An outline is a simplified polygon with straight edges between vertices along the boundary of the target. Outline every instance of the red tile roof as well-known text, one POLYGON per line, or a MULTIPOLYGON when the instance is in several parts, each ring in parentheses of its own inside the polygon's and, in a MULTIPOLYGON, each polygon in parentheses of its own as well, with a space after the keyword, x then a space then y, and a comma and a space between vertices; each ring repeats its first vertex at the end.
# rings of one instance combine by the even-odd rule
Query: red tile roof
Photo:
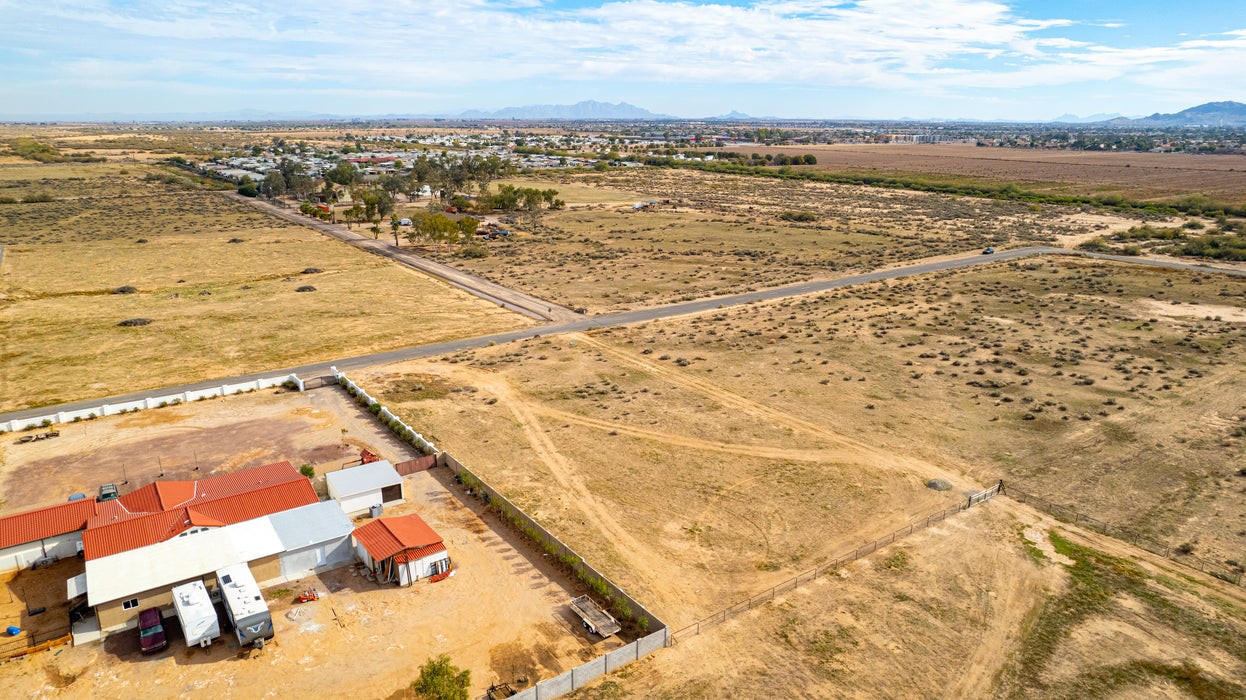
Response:
POLYGON ((410 549, 420 549, 443 543, 443 539, 416 514, 411 514, 406 516, 390 518, 380 518, 355 529, 353 536, 364 548, 374 561, 378 562, 410 549))
POLYGON ((248 492, 262 486, 295 481, 305 478, 287 461, 209 477, 196 481, 161 481, 150 484, 125 495, 119 499, 130 512, 152 512, 168 510, 206 500, 248 492))
POLYGON ((439 553, 448 551, 443 543, 438 543, 424 547, 403 552, 393 557, 394 561, 398 563, 406 563, 439 553))
POLYGON ((90 519, 83 537, 85 558, 89 560, 107 556, 168 540, 193 526, 219 527, 261 517, 320 501, 309 481, 295 470, 289 462, 281 462, 236 472, 209 477, 198 481, 153 483, 106 504, 96 517, 90 519))
POLYGON ((0 518, 0 549, 5 548, 84 529, 87 520, 96 514, 97 502, 93 499, 82 499, 15 514, 0 518))

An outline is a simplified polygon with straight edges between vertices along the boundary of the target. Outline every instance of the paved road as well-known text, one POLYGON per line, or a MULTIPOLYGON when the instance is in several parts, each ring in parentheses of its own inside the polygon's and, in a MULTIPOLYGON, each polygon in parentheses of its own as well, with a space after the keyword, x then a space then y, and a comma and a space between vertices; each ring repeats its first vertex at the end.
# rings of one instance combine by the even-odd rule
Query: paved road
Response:
POLYGON ((273 215, 316 230, 370 252, 423 272, 482 298, 533 318, 550 321, 569 321, 580 317, 570 309, 503 286, 472 274, 404 251, 382 240, 369 238, 338 224, 313 219, 298 212, 280 207, 259 199, 245 197, 232 192, 225 195, 259 208, 273 215))
POLYGON ((747 293, 592 317, 574 316, 575 320, 529 329, 413 347, 203 382, 27 410, 0 415, 0 422, 43 415, 56 410, 66 411, 193 390, 293 373, 306 380, 328 376, 330 365, 344 371, 507 343, 522 339, 609 327, 674 317, 741 305, 833 290, 861 284, 968 267, 979 264, 1024 258, 1039 255, 1073 255, 1160 268, 1226 274, 1246 278, 1246 270, 1215 269, 1192 263, 1144 260, 1134 257, 1103 255, 1050 247, 1028 247, 1004 251, 991 255, 972 254, 834 279, 801 283, 747 293))

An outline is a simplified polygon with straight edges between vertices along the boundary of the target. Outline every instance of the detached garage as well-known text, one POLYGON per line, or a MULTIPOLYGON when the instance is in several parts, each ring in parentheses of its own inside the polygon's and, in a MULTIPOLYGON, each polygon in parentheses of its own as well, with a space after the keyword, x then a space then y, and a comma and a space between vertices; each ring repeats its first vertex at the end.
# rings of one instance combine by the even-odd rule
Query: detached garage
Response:
POLYGON ((280 555, 281 576, 288 581, 346 566, 354 559, 350 540, 353 524, 336 501, 325 501, 273 514, 267 517, 281 541, 284 550, 280 555))
POLYGON ((357 556, 375 575, 379 583, 395 583, 406 586, 426 577, 436 581, 450 574, 452 567, 443 539, 416 514, 392 518, 380 518, 356 529, 353 534, 357 556))
POLYGON ((366 512, 374 505, 380 504, 387 506, 404 503, 403 479, 388 461, 378 461, 346 469, 327 473, 326 478, 330 498, 338 502, 345 513, 352 516, 366 512))

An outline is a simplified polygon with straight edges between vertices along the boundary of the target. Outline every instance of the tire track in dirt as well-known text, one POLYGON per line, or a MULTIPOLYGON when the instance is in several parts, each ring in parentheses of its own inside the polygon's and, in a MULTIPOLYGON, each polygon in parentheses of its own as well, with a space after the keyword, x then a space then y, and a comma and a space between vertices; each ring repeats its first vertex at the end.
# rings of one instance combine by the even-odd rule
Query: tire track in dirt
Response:
MULTIPOLYGON (((925 478, 942 477, 962 484, 969 477, 951 473, 941 467, 910 457, 882 451, 812 422, 770 407, 736 393, 707 380, 643 359, 583 333, 570 333, 570 337, 607 355, 685 388, 708 396, 727 406, 787 428, 819 437, 867 459, 873 466, 897 469, 925 478)), ((971 482, 975 488, 982 488, 975 482, 971 482)))
POLYGON ((651 556, 649 547, 636 540, 627 528, 623 527, 608 508, 599 502, 579 475, 574 465, 562 455, 543 429, 531 402, 519 397, 504 378, 473 372, 474 379, 511 411, 537 456, 547 467, 556 480, 574 499, 574 505, 607 534, 612 545, 622 550, 632 575, 642 579, 648 589, 656 592, 663 589, 645 572, 662 570, 662 561, 651 556))
POLYGON ((590 418, 533 402, 532 409, 545 416, 588 427, 675 446, 720 453, 808 462, 825 462, 835 460, 837 453, 827 450, 798 450, 750 444, 717 442, 681 435, 614 423, 604 420, 590 418))

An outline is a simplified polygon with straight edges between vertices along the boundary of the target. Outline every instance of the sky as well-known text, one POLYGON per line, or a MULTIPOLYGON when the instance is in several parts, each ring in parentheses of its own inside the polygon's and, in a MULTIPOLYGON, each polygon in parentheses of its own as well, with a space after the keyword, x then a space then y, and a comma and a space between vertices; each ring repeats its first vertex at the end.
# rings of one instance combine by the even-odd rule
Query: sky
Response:
POLYGON ((298 1, 0 0, 0 119, 186 114, 207 116, 247 109, 284 114, 304 112, 351 116, 455 113, 533 104, 572 104, 583 100, 624 101, 658 113, 695 119, 737 110, 754 116, 802 118, 1050 120, 1065 114, 1120 113, 1131 116, 1174 111, 1211 101, 1246 99, 1246 0, 1207 0, 1196 3, 1149 0, 1056 0, 1045 2, 966 0, 708 0, 697 2, 654 0, 404 0, 298 1))

